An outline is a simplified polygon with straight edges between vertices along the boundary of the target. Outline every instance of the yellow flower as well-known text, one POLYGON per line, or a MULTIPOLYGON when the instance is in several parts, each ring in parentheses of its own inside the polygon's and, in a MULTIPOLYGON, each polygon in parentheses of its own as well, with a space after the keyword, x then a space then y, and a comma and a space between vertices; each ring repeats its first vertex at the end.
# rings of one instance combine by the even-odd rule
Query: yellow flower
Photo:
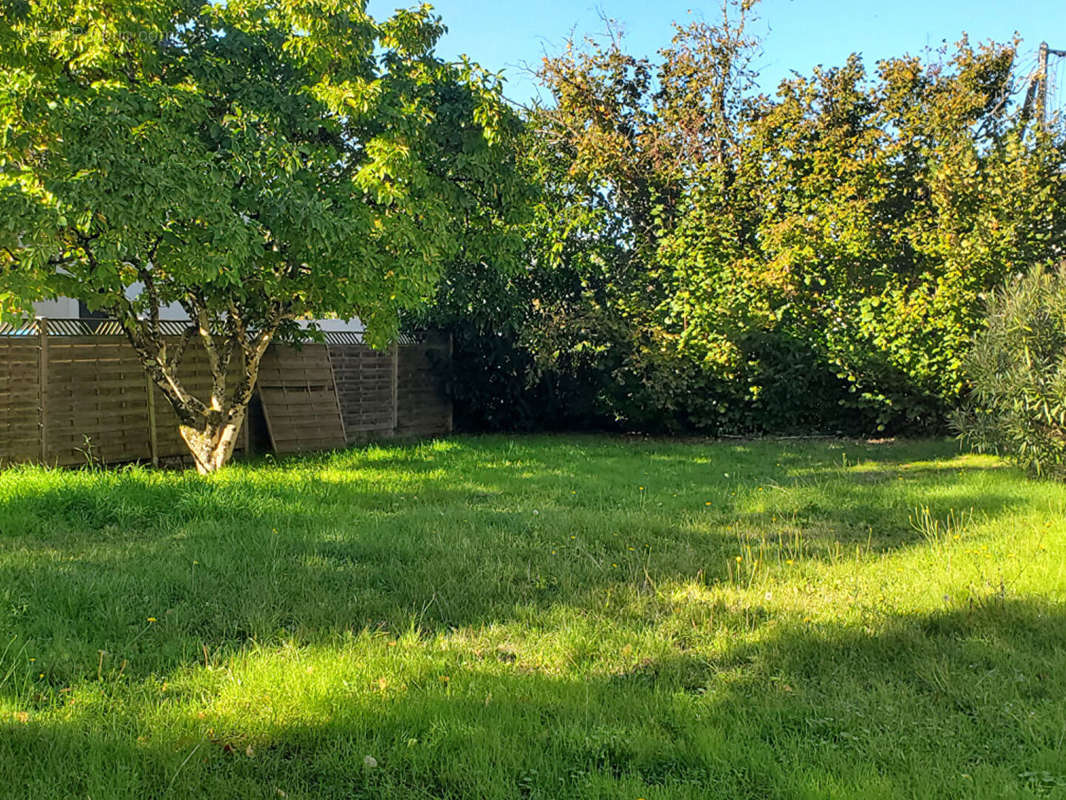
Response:
POLYGON ((150 623, 154 623, 158 620, 154 617, 148 617, 147 620, 150 623))
POLYGON ((737 556, 734 560, 738 563, 742 562, 742 558, 741 556, 737 556))

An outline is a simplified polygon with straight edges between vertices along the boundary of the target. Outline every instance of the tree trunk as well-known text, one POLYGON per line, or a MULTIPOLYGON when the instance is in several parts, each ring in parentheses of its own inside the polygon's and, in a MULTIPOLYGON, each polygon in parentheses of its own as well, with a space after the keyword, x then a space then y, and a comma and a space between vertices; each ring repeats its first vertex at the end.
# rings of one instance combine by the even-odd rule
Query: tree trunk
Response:
POLYGON ((222 468, 231 457, 245 417, 247 409, 246 405, 239 409, 233 408, 219 420, 205 420, 202 429, 187 425, 179 425, 180 434, 193 457, 198 473, 204 475, 212 473, 222 468))
POLYGON ((280 312, 256 331, 249 331, 236 307, 231 307, 227 317, 212 320, 203 307, 193 304, 198 324, 189 327, 170 353, 156 313, 146 320, 139 318, 129 305, 120 321, 148 376, 163 393, 178 417, 180 434, 193 457, 198 473, 205 475, 221 469, 232 456, 257 381, 260 362, 283 318, 280 312), (208 400, 196 397, 186 389, 177 373, 187 345, 198 332, 213 376, 208 400), (227 384, 231 382, 231 360, 235 351, 238 355, 235 384, 227 391, 227 384))

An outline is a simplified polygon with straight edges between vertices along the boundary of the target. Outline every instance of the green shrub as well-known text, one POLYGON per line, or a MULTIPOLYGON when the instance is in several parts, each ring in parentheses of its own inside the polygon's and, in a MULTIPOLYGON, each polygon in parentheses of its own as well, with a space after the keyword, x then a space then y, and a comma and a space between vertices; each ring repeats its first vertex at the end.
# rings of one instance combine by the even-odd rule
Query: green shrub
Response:
POLYGON ((974 336, 984 325, 985 295, 1031 264, 1050 263, 1066 251, 1066 123, 1039 127, 1025 106, 1009 102, 1018 60, 1014 45, 959 46, 921 58, 889 58, 870 70, 859 57, 782 82, 772 98, 757 92, 752 66, 758 48, 742 24, 748 3, 730 3, 731 15, 719 25, 696 23, 682 29, 656 62, 629 53, 621 39, 577 43, 545 61, 540 76, 554 103, 527 112, 522 170, 539 191, 530 220, 522 229, 526 268, 503 277, 471 258, 448 268, 437 307, 424 325, 452 330, 455 340, 454 380, 457 423, 477 429, 587 427, 719 435, 772 433, 941 434, 968 386, 963 364, 974 336))
POLYGON ((955 414, 953 421, 962 439, 979 450, 994 452, 1009 458, 1034 474, 1066 478, 1066 262, 1056 268, 1038 267, 1010 281, 989 302, 987 326, 977 337, 965 365, 973 386, 967 406, 955 414))

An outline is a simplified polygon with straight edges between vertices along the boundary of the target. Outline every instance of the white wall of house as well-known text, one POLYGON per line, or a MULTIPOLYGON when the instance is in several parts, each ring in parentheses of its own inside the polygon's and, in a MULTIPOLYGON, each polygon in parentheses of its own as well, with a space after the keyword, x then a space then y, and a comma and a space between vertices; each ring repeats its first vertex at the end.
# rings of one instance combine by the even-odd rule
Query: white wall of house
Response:
MULTIPOLYGON (((323 331, 337 331, 360 332, 364 331, 364 326, 358 318, 354 318, 350 320, 330 319, 319 319, 317 322, 319 329, 323 331)), ((310 322, 301 322, 301 327, 305 328, 309 326, 310 322)))
MULTIPOLYGON (((80 317, 80 311, 78 299, 62 297, 55 300, 42 301, 34 304, 35 313, 37 317, 42 317, 60 319, 70 318, 75 319, 80 317)), ((162 308, 160 314, 161 319, 168 320, 185 320, 187 316, 179 304, 175 303, 162 308)), ((127 297, 132 298, 136 297, 143 291, 143 284, 136 283, 127 288, 126 293, 127 297)))
POLYGON ((79 317, 79 306, 78 301, 70 298, 60 298, 55 300, 42 301, 34 304, 35 317, 40 318, 60 319, 75 318, 79 317))

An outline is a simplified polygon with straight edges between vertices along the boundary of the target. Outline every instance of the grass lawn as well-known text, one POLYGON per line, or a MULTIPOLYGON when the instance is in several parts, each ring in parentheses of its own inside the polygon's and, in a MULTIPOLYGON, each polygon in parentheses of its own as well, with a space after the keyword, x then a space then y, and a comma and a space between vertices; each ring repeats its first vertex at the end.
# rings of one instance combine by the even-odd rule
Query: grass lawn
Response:
POLYGON ((952 442, 825 442, 675 443, 588 437, 469 438, 240 465, 210 479, 137 469, 95 473, 16 469, 0 473, 0 797, 182 798, 799 798, 1066 797, 1066 486, 1029 481, 993 458, 962 455, 952 442))

